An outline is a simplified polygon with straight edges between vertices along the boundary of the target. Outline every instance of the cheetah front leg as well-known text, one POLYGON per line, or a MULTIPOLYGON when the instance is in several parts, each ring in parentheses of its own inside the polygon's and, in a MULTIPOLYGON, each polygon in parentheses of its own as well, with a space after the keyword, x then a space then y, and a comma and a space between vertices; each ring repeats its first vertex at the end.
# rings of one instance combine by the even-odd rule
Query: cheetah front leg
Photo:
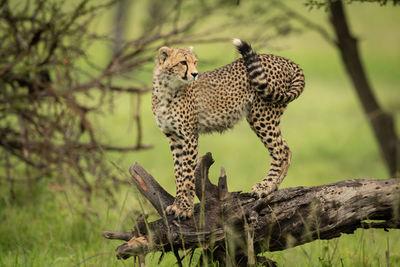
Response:
POLYGON ((266 196, 277 189, 287 174, 291 159, 291 152, 285 140, 281 135, 280 128, 280 118, 285 108, 284 106, 274 105, 267 105, 265 106, 259 102, 251 111, 247 119, 250 125, 253 130, 261 140, 270 153, 271 161, 269 170, 265 178, 261 182, 254 185, 252 189, 253 194, 258 198, 266 196))
POLYGON ((197 162, 198 146, 198 137, 193 135, 183 137, 173 136, 168 137, 173 156, 176 188, 176 195, 174 203, 166 208, 167 215, 175 214, 175 217, 186 219, 192 216, 193 212, 193 204, 195 192, 194 173, 197 162))

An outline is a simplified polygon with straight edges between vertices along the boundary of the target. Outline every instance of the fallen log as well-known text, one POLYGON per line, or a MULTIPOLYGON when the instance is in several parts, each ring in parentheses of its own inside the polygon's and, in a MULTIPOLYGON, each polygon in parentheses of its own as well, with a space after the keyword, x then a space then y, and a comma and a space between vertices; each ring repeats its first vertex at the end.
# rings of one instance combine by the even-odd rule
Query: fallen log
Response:
MULTIPOLYGON (((139 216, 132 231, 124 232, 103 231, 103 237, 110 239, 118 239, 127 241, 116 248, 117 258, 126 259, 132 256, 142 256, 153 251, 174 252, 181 266, 178 250, 202 249, 202 261, 219 261, 221 266, 226 265, 228 260, 234 266, 254 265, 260 252, 282 250, 320 239, 330 239, 338 237, 343 233, 352 233, 358 228, 367 228, 400 229, 400 179, 352 179, 331 184, 311 187, 298 187, 281 189, 271 194, 266 198, 255 200, 250 193, 228 192, 225 171, 222 167, 218 185, 211 184, 207 173, 213 162, 211 152, 200 158, 195 174, 196 184, 196 194, 201 202, 195 205, 193 218, 186 220, 179 220, 165 214, 165 208, 173 202, 174 198, 159 185, 154 178, 137 163, 131 166, 129 171, 135 184, 143 196, 147 198, 162 218, 149 223, 145 215, 139 216)), ((273 261, 264 259, 267 265, 273 265, 273 261)))

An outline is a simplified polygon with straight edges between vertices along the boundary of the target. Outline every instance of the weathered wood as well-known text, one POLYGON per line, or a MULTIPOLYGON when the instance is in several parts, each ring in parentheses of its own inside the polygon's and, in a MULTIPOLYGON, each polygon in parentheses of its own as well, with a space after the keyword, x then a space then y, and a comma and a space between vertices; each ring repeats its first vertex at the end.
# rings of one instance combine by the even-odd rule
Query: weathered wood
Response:
POLYGON ((113 239, 129 241, 132 237, 132 233, 130 232, 125 232, 107 231, 103 231, 102 234, 105 238, 109 239, 113 239))
MULTIPOLYGON (((253 264, 253 259, 248 259, 248 253, 252 258, 262 251, 276 251, 310 242, 317 239, 329 239, 338 237, 343 233, 352 233, 358 228, 400 228, 400 179, 381 180, 377 179, 362 179, 348 180, 322 186, 287 188, 276 191, 267 198, 256 200, 248 193, 228 192, 226 186, 226 176, 223 170, 217 187, 208 180, 208 170, 213 162, 210 152, 201 158, 195 173, 196 177, 196 195, 203 201, 195 205, 193 218, 181 221, 175 220, 173 216, 164 216, 158 220, 151 222, 131 233, 104 232, 104 237, 112 239, 120 236, 122 240, 130 240, 117 248, 118 258, 126 258, 132 255, 144 254, 156 250, 169 251, 179 249, 204 248, 204 257, 212 257, 223 264, 229 259, 237 265, 253 264)), ((149 199, 160 215, 164 214, 162 209, 174 200, 147 172, 136 163, 129 169, 136 183, 144 196, 149 199)))
POLYGON ((143 196, 145 196, 150 202, 157 211, 160 216, 163 216, 166 207, 172 204, 175 198, 172 196, 160 186, 156 180, 149 174, 137 163, 136 163, 129 168, 132 179, 143 196))
POLYGON ((197 197, 201 200, 202 200, 204 196, 205 198, 210 199, 214 198, 219 195, 218 194, 218 188, 210 182, 208 175, 208 171, 210 167, 214 162, 212 158, 211 153, 208 152, 205 156, 202 157, 195 171, 195 190, 197 197))
POLYGON ((227 184, 227 180, 225 168, 223 166, 221 169, 221 173, 218 182, 218 192, 219 200, 225 200, 229 195, 227 184))

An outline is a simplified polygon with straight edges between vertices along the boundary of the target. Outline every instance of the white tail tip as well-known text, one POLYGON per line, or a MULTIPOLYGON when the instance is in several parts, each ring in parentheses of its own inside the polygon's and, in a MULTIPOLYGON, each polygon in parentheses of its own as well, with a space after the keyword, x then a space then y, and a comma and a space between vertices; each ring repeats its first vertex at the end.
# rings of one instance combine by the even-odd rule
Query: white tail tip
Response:
POLYGON ((237 38, 233 38, 232 41, 233 45, 237 46, 238 47, 242 45, 242 41, 241 40, 237 38))

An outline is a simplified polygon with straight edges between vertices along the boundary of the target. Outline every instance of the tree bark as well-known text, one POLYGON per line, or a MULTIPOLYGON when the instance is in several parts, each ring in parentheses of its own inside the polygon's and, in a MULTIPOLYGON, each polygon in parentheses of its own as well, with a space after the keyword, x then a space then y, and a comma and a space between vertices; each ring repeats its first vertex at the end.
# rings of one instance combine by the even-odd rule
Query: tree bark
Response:
POLYGON ((396 133, 394 120, 392 115, 382 110, 375 97, 372 89, 365 73, 358 49, 357 44, 357 40, 350 31, 347 21, 343 6, 342 1, 338 0, 329 0, 329 6, 331 23, 335 31, 337 39, 337 44, 344 64, 365 112, 372 127, 375 136, 378 142, 383 158, 384 158, 390 174, 393 177, 400 177, 400 141, 396 133))
MULTIPOLYGON (((173 202, 173 197, 169 194, 137 163, 130 168, 132 179, 140 191, 156 209, 161 219, 148 223, 145 216, 140 216, 132 230, 128 232, 103 231, 103 236, 109 239, 118 239, 127 241, 116 249, 118 258, 125 259, 135 255, 143 255, 152 251, 176 251, 180 249, 186 250, 202 248, 202 261, 215 260, 222 265, 244 266, 253 264, 259 252, 283 250, 319 239, 330 239, 338 237, 343 233, 352 233, 358 228, 400 228, 400 179, 379 180, 375 179, 365 179, 349 180, 321 186, 288 188, 279 190, 265 198, 256 200, 248 193, 228 192, 226 184, 226 176, 223 168, 217 186, 209 182, 208 171, 213 162, 212 155, 208 153, 201 158, 196 171, 196 193, 201 202, 195 205, 194 218, 180 221, 164 214, 165 207, 173 202)), ((274 265, 270 259, 266 264, 274 265)))

